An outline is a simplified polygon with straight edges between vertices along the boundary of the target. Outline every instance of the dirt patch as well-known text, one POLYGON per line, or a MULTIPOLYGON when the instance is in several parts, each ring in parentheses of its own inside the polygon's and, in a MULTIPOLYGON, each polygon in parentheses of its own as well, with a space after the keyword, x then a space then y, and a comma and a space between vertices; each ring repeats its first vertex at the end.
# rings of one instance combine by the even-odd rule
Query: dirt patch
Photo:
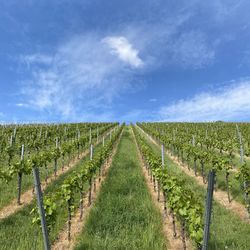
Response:
MULTIPOLYGON (((229 203, 227 193, 224 191, 217 189, 214 193, 214 199, 220 204, 228 210, 229 210, 238 215, 242 221, 246 223, 250 223, 249 215, 244 205, 234 200, 229 203)), ((189 176, 194 178, 198 184, 204 188, 207 188, 207 185, 203 183, 203 180, 201 176, 196 176, 193 170, 188 170, 188 166, 187 165, 180 162, 177 157, 171 155, 169 151, 165 151, 166 155, 178 166, 179 166, 182 171, 189 176)), ((150 136, 146 133, 139 127, 137 126, 144 134, 148 136, 153 143, 158 146, 160 145, 150 136)))
MULTIPOLYGON (((13 214, 27 205, 31 203, 34 197, 33 188, 31 188, 21 194, 21 205, 18 205, 16 199, 12 200, 7 206, 3 207, 0 211, 0 219, 4 219, 13 214)), ((70 163, 65 165, 57 171, 57 176, 51 175, 47 180, 47 184, 45 181, 41 182, 41 187, 44 191, 46 187, 60 176, 68 171, 85 157, 89 154, 89 148, 82 153, 78 156, 75 157, 70 163)), ((95 142, 94 146, 95 146, 100 143, 95 142)), ((108 133, 106 133, 107 137, 108 133)))
MULTIPOLYGON (((94 202, 98 196, 101 186, 105 179, 107 175, 107 173, 112 164, 114 155, 116 154, 117 150, 123 131, 122 132, 111 155, 106 163, 103 167, 103 175, 101 176, 100 183, 97 177, 96 180, 96 185, 95 190, 96 191, 92 190, 92 201, 90 207, 88 204, 88 195, 84 198, 83 203, 83 208, 84 212, 81 221, 80 218, 80 209, 78 209, 72 217, 71 226, 71 241, 68 241, 68 239, 67 222, 65 225, 63 229, 58 236, 58 238, 54 243, 51 248, 53 250, 69 250, 73 249, 76 243, 77 236, 84 230, 84 226, 89 213, 94 204, 94 202)), ((92 189, 94 188, 92 184, 92 189)))
MULTIPOLYGON (((132 132, 133 134, 133 138, 136 145, 137 151, 138 156, 142 170, 143 175, 152 198, 154 205, 162 212, 163 222, 163 232, 166 237, 168 241, 167 248, 169 250, 183 250, 183 245, 181 237, 181 229, 179 223, 176 223, 176 232, 177 234, 175 238, 173 235, 173 230, 172 219, 169 213, 165 214, 164 209, 163 197, 163 193, 161 191, 160 194, 160 202, 158 202, 158 195, 156 191, 155 192, 153 184, 151 181, 149 176, 148 175, 145 164, 143 160, 136 141, 134 133, 132 132)), ((187 249, 188 250, 194 249, 193 248, 191 241, 188 239, 186 239, 187 249)))

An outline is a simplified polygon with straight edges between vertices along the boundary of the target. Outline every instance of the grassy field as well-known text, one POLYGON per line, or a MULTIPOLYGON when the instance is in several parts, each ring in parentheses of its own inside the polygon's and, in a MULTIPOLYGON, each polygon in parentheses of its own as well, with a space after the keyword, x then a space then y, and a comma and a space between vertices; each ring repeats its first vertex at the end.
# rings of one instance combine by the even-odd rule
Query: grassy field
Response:
POLYGON ((140 249, 144 250, 161 249, 166 249, 166 241, 162 232, 162 221, 160 212, 155 207, 152 201, 142 174, 135 146, 130 129, 127 127, 124 132, 118 150, 108 174, 107 178, 102 186, 96 202, 87 219, 85 229, 79 237, 76 249, 94 249, 92 250, 105 249, 113 250, 122 249, 140 249))
MULTIPOLYGON (((209 247, 214 250, 228 249, 233 250, 248 250, 250 245, 249 234, 250 236, 250 225, 242 222, 238 216, 227 210, 216 202, 214 201, 211 230, 211 237, 209 247)), ((200 200, 205 204, 205 200, 206 190, 197 184, 195 178, 190 177, 185 174, 169 157, 165 156, 165 164, 170 173, 176 176, 184 181, 184 185, 195 192, 200 200)), ((160 147, 155 145, 145 136, 149 144, 154 151, 159 155, 162 153, 160 147)))

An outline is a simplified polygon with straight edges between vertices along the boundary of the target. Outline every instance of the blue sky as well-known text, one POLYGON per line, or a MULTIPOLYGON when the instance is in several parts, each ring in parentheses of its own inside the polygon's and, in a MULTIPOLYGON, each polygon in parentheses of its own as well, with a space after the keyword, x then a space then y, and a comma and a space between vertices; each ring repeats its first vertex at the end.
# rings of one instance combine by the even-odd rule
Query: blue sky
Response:
POLYGON ((249 0, 235 1, 231 0, 191 1, 149 0, 111 0, 107 1, 95 0, 68 0, 40 1, 30 0, 14 1, 0 1, 0 122, 43 121, 47 122, 62 121, 208 121, 215 120, 238 121, 250 121, 250 4, 249 0))

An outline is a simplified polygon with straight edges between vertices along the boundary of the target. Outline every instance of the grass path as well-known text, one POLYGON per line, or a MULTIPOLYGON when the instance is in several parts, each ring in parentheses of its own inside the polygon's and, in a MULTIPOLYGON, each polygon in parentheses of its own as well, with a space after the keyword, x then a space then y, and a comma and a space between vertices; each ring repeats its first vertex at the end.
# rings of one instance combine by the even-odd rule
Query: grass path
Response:
POLYGON ((154 205, 147 187, 140 165, 136 149, 130 129, 126 127, 122 137, 121 141, 105 182, 101 188, 99 196, 88 217, 86 223, 84 230, 78 238, 77 250, 84 249, 110 249, 138 249, 147 250, 158 249, 156 250, 166 249, 166 239, 164 238, 162 221, 160 211, 154 205))

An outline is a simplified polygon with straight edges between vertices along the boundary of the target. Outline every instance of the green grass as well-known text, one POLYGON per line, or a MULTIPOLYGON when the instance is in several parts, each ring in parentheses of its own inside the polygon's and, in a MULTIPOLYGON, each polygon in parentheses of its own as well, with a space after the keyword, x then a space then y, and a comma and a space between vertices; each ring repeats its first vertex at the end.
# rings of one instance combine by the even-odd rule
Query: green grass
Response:
POLYGON ((94 206, 87 219, 85 229, 78 238, 77 250, 84 249, 91 249, 95 250, 102 249, 114 250, 121 249, 140 249, 144 250, 161 249, 166 249, 166 241, 162 232, 162 222, 160 213, 153 204, 141 171, 136 149, 130 129, 126 127, 112 165, 94 206))
MULTIPOLYGON (((227 210, 216 202, 213 202, 213 211, 211 229, 211 236, 209 245, 209 249, 214 250, 228 249, 229 250, 250 250, 250 237, 249 239, 250 231, 250 225, 243 222, 241 220, 238 216, 231 212, 227 210)), ((178 177, 179 179, 183 180, 185 186, 190 189, 193 190, 199 200, 200 199, 205 204, 206 189, 205 189, 198 185, 194 177, 190 177, 185 174, 166 154, 165 157, 165 165, 171 174, 178 177)), ((161 151, 160 147, 154 144, 145 136, 149 144, 156 154, 160 155, 161 151)), ((140 134, 144 135, 143 133, 140 134)))

